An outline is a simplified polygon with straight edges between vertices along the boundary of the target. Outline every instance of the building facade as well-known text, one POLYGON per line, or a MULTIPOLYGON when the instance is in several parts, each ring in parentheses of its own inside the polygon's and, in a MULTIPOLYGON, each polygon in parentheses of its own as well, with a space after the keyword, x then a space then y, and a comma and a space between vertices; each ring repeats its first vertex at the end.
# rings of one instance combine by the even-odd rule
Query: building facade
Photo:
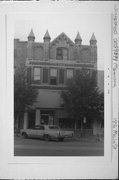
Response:
POLYGON ((74 42, 64 33, 62 33, 55 38, 51 42, 51 38, 47 30, 43 38, 43 42, 35 42, 35 36, 32 29, 28 37, 28 41, 21 41, 18 39, 14 39, 14 49, 15 67, 19 66, 19 64, 23 64, 27 69, 27 73, 32 86, 38 87, 38 95, 37 102, 34 103, 30 110, 24 113, 24 119, 23 124, 24 128, 30 128, 35 125, 44 124, 59 124, 65 126, 73 126, 73 121, 69 119, 69 125, 66 124, 66 119, 69 118, 63 107, 63 102, 61 98, 61 92, 66 86, 66 82, 74 76, 80 69, 84 68, 88 69, 89 73, 91 74, 95 71, 97 71, 97 41, 95 37, 94 33, 89 41, 89 45, 83 45, 81 37, 78 32, 74 41, 74 42))

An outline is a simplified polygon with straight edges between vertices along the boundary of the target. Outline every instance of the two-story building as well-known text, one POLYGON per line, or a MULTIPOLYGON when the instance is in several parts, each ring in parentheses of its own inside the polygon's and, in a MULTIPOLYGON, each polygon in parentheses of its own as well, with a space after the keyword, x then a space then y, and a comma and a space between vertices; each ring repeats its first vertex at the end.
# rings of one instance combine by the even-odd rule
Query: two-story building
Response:
MULTIPOLYGON (((38 92, 39 92, 37 100, 33 105, 30 110, 26 111, 24 114, 24 128, 29 128, 35 125, 42 124, 58 124, 67 125, 66 119, 69 118, 67 112, 63 109, 63 102, 60 95, 62 90, 66 87, 66 83, 68 79, 72 78, 80 69, 85 68, 89 69, 89 73, 92 73, 93 71, 97 71, 97 41, 95 37, 94 33, 89 41, 89 45, 83 45, 81 37, 78 31, 74 42, 63 32, 56 37, 56 38, 51 41, 51 38, 47 30, 43 38, 43 42, 35 42, 35 36, 32 29, 28 37, 28 41, 20 41, 19 39, 15 39, 14 44, 15 65, 16 67, 19 63, 23 63, 27 68, 27 72, 29 76, 32 85, 38 88, 38 92)), ((73 126, 73 120, 69 119, 69 126, 73 126)), ((90 126, 92 125, 87 125, 90 126)))

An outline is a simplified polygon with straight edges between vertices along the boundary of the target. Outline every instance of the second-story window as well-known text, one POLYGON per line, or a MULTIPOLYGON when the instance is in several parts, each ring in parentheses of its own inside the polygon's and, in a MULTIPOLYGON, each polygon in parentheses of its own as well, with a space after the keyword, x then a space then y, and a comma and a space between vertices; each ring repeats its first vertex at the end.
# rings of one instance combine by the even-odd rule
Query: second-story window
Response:
POLYGON ((67 60, 68 58, 68 49, 66 48, 57 48, 56 57, 56 59, 61 60, 67 60))
POLYGON ((50 71, 50 84, 52 85, 56 85, 57 83, 57 69, 53 68, 51 68, 50 71))
POLYGON ((33 77, 34 81, 40 81, 41 80, 40 71, 42 69, 38 68, 34 68, 34 79, 33 77))
POLYGON ((73 69, 67 69, 67 80, 69 80, 73 78, 73 69))

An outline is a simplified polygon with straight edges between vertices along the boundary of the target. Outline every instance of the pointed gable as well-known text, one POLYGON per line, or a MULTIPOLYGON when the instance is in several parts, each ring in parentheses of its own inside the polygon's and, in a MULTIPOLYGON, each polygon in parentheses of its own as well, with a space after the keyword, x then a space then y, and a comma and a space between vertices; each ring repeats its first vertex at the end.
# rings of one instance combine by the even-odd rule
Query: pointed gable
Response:
POLYGON ((67 44, 74 46, 74 42, 63 32, 55 38, 51 43, 51 45, 53 45, 59 42, 66 41, 67 44))

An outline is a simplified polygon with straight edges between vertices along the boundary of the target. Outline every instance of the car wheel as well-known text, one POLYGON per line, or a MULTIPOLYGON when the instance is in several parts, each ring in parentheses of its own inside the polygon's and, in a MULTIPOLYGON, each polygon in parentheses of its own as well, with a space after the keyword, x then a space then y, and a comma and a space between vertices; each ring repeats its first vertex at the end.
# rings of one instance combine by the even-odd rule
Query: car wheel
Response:
POLYGON ((51 140, 50 139, 50 136, 46 134, 44 136, 44 140, 47 141, 51 140))
POLYGON ((63 138, 58 138, 59 141, 63 141, 65 139, 63 138))
POLYGON ((28 136, 26 133, 22 133, 22 137, 26 139, 28 136))

